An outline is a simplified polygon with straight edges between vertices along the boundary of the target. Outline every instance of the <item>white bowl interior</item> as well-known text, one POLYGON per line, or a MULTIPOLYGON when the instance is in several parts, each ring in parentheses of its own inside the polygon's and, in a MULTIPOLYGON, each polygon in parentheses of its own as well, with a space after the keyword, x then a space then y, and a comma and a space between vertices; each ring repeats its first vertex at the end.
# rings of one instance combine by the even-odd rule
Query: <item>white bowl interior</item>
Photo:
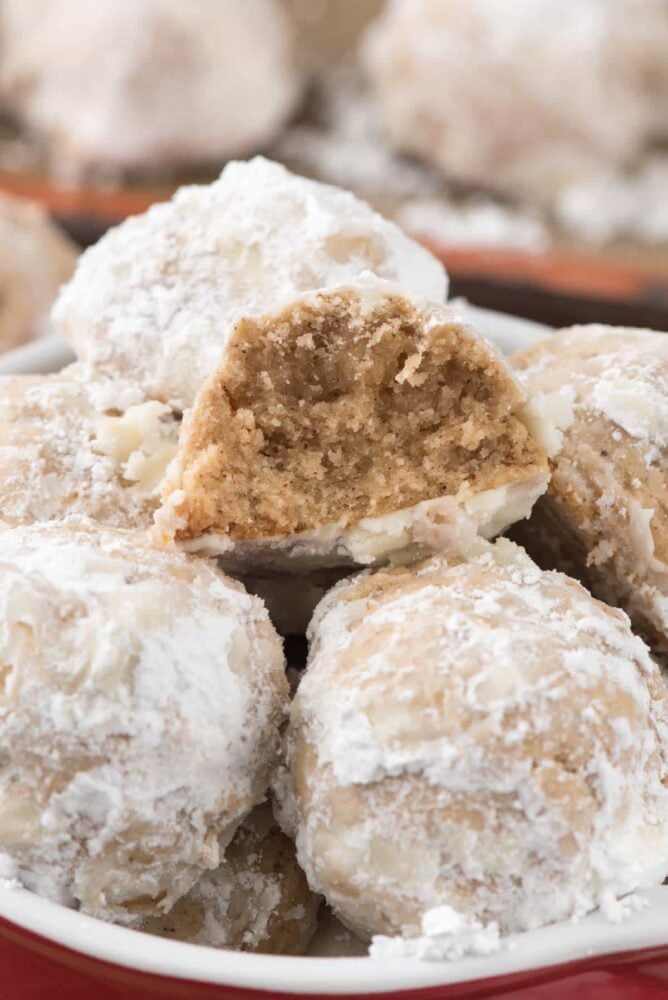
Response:
POLYGON ((660 887, 647 894, 648 905, 620 923, 612 923, 597 912, 578 921, 562 923, 505 938, 502 950, 491 956, 467 958, 456 962, 426 962, 413 959, 377 960, 366 958, 300 958, 251 955, 174 942, 108 924, 64 908, 18 888, 0 887, 0 915, 18 926, 85 955, 140 971, 186 980, 299 994, 368 993, 414 989, 500 976, 571 962, 597 955, 609 955, 668 944, 668 887, 660 887))

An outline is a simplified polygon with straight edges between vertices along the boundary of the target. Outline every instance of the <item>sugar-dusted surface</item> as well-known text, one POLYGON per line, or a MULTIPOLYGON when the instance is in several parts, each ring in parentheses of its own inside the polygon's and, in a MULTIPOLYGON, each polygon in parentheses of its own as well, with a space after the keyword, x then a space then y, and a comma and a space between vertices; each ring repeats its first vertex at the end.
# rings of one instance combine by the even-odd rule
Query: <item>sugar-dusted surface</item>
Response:
POLYGON ((264 313, 300 293, 353 280, 366 270, 399 283, 407 290, 439 302, 445 299, 448 281, 440 262, 352 194, 295 176, 277 164, 258 158, 228 165, 214 185, 182 188, 168 204, 160 205, 114 229, 84 254, 73 280, 64 290, 54 311, 54 322, 79 355, 102 373, 134 379, 152 397, 181 407, 191 405, 202 383, 220 364, 234 320, 264 313))
POLYGON ((278 782, 288 824, 297 829, 298 854, 310 880, 351 925, 367 933, 420 935, 422 914, 443 905, 486 924, 496 920, 503 932, 531 928, 587 912, 609 899, 662 881, 668 861, 667 698, 659 673, 643 643, 631 633, 626 616, 593 600, 577 583, 558 574, 543 574, 521 550, 504 540, 492 547, 485 543, 468 562, 428 561, 413 569, 367 574, 336 587, 320 606, 311 625, 309 665, 293 704, 288 744, 291 780, 278 782))
POLYGON ((662 657, 668 654, 668 336, 648 330, 584 326, 561 332, 541 345, 517 355, 516 365, 531 393, 569 391, 574 399, 574 419, 565 432, 563 448, 553 459, 553 475, 548 493, 538 504, 531 521, 523 527, 522 537, 541 560, 582 576, 601 598, 625 607, 639 629, 662 657))
POLYGON ((0 531, 0 645, 1 649, 0 728, 3 768, 0 783, 0 850, 14 860, 22 883, 45 896, 99 916, 130 923, 145 915, 165 912, 206 870, 218 867, 224 847, 251 806, 262 799, 271 776, 288 696, 281 645, 260 602, 204 561, 146 548, 142 534, 91 528, 69 529, 54 524, 0 531))
POLYGON ((85 365, 75 364, 58 373, 44 376, 21 375, 0 377, 0 506, 2 521, 11 524, 89 517, 110 527, 148 529, 159 502, 159 483, 176 451, 180 422, 166 404, 144 400, 141 391, 129 382, 93 380, 85 365))
POLYGON ((269 805, 265 804, 256 808, 242 824, 227 848, 223 862, 217 869, 202 876, 190 892, 178 902, 167 915, 146 920, 139 927, 143 931, 195 944, 253 952, 281 954, 304 954, 315 929, 320 899, 311 892, 296 859, 294 843, 277 827, 269 805))

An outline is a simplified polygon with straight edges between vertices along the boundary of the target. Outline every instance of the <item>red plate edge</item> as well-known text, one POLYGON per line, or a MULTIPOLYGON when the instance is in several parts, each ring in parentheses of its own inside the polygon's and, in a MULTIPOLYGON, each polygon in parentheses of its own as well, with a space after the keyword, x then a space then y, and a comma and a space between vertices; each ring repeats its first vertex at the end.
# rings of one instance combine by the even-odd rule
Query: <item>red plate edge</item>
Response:
MULTIPOLYGON (((170 978, 143 972, 93 958, 55 943, 0 918, 0 1000, 54 1000, 57 996, 71 1000, 144 1000, 151 997, 167 1000, 284 1000, 289 994, 277 982, 275 992, 170 978)), ((345 994, 348 1000, 409 1000, 453 1000, 457 998, 516 997, 520 1000, 563 1000, 568 996, 613 1000, 657 1000, 668 996, 668 950, 667 946, 596 956, 565 963, 491 978, 397 992, 345 994)), ((334 992, 327 994, 297 994, 301 996, 338 996, 334 992)))

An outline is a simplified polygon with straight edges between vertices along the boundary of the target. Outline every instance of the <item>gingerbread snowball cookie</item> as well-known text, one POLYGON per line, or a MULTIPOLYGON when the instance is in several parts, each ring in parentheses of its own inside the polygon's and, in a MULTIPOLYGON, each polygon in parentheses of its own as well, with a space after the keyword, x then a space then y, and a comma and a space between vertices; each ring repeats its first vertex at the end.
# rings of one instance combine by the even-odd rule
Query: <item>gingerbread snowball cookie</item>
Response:
POLYGON ((552 460, 552 476, 548 492, 539 501, 530 520, 518 528, 518 536, 542 564, 562 569, 583 579, 600 599, 625 608, 637 629, 666 663, 668 656, 668 335, 653 331, 585 325, 564 331, 514 358, 517 369, 532 394, 571 394, 574 418, 564 433, 562 449, 552 460))
POLYGON ((4 0, 2 8, 3 54, 0 64, 0 92, 5 106, 35 139, 45 145, 53 171, 78 179, 92 172, 112 178, 132 170, 151 171, 220 162, 231 157, 253 153, 273 139, 295 107, 301 92, 301 81, 295 65, 290 25, 278 0, 244 0, 240 3, 215 0, 116 0, 112 3, 82 3, 78 0, 4 0))
POLYGON ((385 128, 398 147, 427 159, 453 180, 544 202, 553 203, 564 188, 577 181, 598 180, 604 170, 623 169, 637 161, 655 135, 667 134, 665 108, 668 97, 668 8, 663 0, 481 0, 390 0, 369 33, 364 46, 364 59, 385 128))
POLYGON ((0 352, 17 347, 51 332, 49 313, 61 285, 69 279, 74 271, 79 250, 57 227, 38 204, 0 193, 0 352))
POLYGON ((25 886, 49 898, 100 917, 130 924, 165 913, 207 872, 217 868, 236 829, 254 804, 262 800, 274 769, 288 699, 282 647, 261 602, 203 560, 146 548, 142 534, 108 529, 68 529, 58 524, 0 529, 0 643, 1 647, 0 726, 3 766, 0 778, 0 853, 25 886))
POLYGON ((0 519, 7 524, 27 524, 37 521, 88 518, 111 527, 149 529, 159 502, 159 487, 169 463, 176 454, 180 421, 165 403, 145 400, 136 386, 120 381, 91 380, 84 365, 77 363, 53 375, 21 375, 0 377, 0 519))
POLYGON ((205 383, 184 423, 177 456, 163 485, 164 504, 156 519, 162 537, 220 555, 235 572, 374 563, 393 558, 406 560, 434 550, 466 546, 479 533, 490 538, 527 514, 547 485, 548 468, 539 433, 531 434, 525 425, 526 396, 503 356, 450 308, 408 296, 399 286, 368 275, 349 285, 304 295, 273 313, 237 321, 228 338, 220 366, 205 383))
POLYGON ((195 944, 260 953, 283 954, 304 954, 315 931, 320 898, 311 892, 303 872, 297 863, 294 844, 278 827, 268 804, 256 808, 241 825, 225 852, 223 863, 216 869, 203 875, 190 892, 179 900, 166 916, 147 918, 138 928, 149 933, 195 944))
POLYGON ((99 374, 135 381, 149 397, 183 408, 191 405, 200 387, 222 360, 226 340, 236 319, 261 314, 304 292, 356 279, 365 270, 402 284, 406 290, 440 302, 446 298, 447 280, 443 267, 434 257, 350 193, 295 176, 277 164, 260 158, 229 164, 215 184, 182 188, 168 204, 161 204, 113 229, 83 255, 72 282, 65 288, 54 311, 54 323, 83 361, 89 362, 99 374))
POLYGON ((639 888, 661 884, 668 866, 668 694, 644 643, 632 634, 626 615, 594 600, 578 583, 557 573, 543 573, 523 551, 506 540, 485 544, 467 561, 433 559, 416 566, 367 574, 339 585, 321 604, 310 627, 310 660, 293 704, 288 739, 289 777, 278 782, 285 820, 297 834, 298 856, 313 888, 321 892, 349 926, 364 935, 421 935, 447 906, 463 926, 518 931, 573 917, 639 888))

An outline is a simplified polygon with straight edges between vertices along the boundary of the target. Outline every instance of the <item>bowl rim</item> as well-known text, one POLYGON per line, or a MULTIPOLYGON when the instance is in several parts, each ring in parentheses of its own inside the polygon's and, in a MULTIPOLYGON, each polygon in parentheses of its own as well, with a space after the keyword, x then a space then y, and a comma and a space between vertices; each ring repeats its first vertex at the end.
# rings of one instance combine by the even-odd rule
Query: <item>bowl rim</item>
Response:
POLYGON ((502 949, 493 955, 469 957, 456 961, 429 962, 405 958, 382 960, 365 957, 343 958, 293 957, 239 953, 168 940, 109 924, 42 898, 18 886, 0 886, 0 918, 22 930, 87 957, 137 972, 180 980, 252 990, 298 994, 361 994, 390 993, 513 976, 608 956, 621 956, 668 946, 668 886, 657 887, 644 895, 649 904, 617 924, 598 911, 575 921, 569 921, 506 937, 502 949))

